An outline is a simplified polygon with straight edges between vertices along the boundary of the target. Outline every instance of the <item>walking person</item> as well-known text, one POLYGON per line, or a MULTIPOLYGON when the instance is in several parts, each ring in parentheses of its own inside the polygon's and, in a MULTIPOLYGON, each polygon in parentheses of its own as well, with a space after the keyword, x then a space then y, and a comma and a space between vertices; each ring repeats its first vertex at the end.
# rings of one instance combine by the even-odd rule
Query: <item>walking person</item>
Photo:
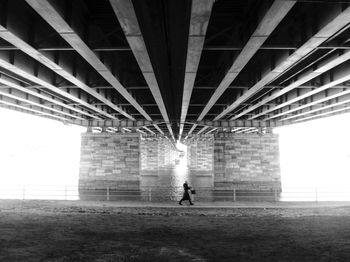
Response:
POLYGON ((190 191, 191 187, 189 187, 187 181, 185 181, 185 184, 184 182, 183 187, 184 191, 182 199, 179 201, 179 205, 182 205, 182 201, 188 200, 190 204, 190 205, 194 205, 191 200, 190 194, 189 193, 189 189, 190 191))

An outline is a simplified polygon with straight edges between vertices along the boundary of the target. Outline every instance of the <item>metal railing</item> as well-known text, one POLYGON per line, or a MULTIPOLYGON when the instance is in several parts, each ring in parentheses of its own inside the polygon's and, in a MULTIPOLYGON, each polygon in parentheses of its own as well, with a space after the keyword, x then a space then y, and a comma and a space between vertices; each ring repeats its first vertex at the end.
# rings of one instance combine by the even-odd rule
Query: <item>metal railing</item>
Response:
MULTIPOLYGON (((157 187, 143 186, 138 188, 132 187, 82 187, 67 185, 0 185, 0 199, 24 199, 75 200, 90 200, 113 201, 136 201, 157 202, 176 201, 180 200, 183 194, 183 187, 169 187, 161 186, 157 187)), ((191 196, 194 200, 204 202, 209 201, 317 201, 350 201, 350 188, 309 188, 285 188, 282 190, 274 188, 261 190, 251 190, 236 188, 223 189, 211 187, 195 187, 196 194, 191 196)))

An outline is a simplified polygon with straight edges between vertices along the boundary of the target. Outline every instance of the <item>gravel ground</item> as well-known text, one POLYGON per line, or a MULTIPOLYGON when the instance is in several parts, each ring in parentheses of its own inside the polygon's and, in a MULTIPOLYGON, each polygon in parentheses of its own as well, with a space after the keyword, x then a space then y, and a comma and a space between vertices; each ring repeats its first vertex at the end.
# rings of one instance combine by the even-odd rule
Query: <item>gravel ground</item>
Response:
POLYGON ((0 200, 0 261, 350 261, 350 206, 346 203, 316 204, 287 204, 261 203, 257 204, 237 203, 233 206, 222 206, 210 207, 200 203, 194 207, 178 206, 174 204, 142 206, 142 203, 89 202, 71 201, 0 200))

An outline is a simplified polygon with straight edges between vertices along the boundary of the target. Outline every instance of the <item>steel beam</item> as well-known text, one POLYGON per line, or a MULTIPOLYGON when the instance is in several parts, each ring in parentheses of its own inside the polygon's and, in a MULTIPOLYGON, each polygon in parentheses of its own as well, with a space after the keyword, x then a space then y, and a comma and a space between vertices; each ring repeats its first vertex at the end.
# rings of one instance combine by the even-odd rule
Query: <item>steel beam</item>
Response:
POLYGON ((7 102, 9 101, 0 100, 0 105, 2 104, 17 108, 28 111, 34 114, 35 115, 42 116, 46 116, 50 118, 55 118, 55 119, 69 123, 71 123, 72 122, 68 119, 66 119, 66 118, 51 114, 52 113, 46 113, 39 110, 37 110, 23 106, 19 105, 15 103, 7 102))
POLYGON ((182 100, 181 114, 180 118, 179 139, 180 140, 182 135, 184 124, 188 110, 189 105, 195 80, 197 73, 203 47, 208 24, 210 17, 213 4, 213 0, 192 0, 191 15, 189 31, 187 53, 186 63, 185 70, 185 75, 182 100))
POLYGON ((23 87, 4 79, 0 78, 0 83, 4 84, 3 88, 0 88, 0 89, 11 88, 19 90, 23 92, 42 99, 51 103, 54 105, 56 105, 64 107, 72 111, 74 111, 82 115, 85 115, 92 118, 97 119, 101 119, 101 118, 91 114, 78 108, 72 106, 64 103, 56 99, 51 98, 46 95, 40 93, 35 89, 31 89, 30 91, 27 87, 23 87))
POLYGON ((143 128, 152 134, 156 135, 154 134, 156 133, 152 131, 152 130, 145 126, 143 126, 143 128))
POLYGON ((209 100, 206 106, 198 118, 198 121, 202 120, 212 107, 239 74, 245 66, 255 54, 263 44, 278 25, 288 13, 292 8, 295 5, 296 1, 282 1, 276 0, 269 9, 263 18, 239 55, 235 60, 217 88, 214 93, 209 100))
POLYGON ((63 91, 59 88, 54 86, 43 80, 37 77, 30 74, 16 66, 0 58, 0 67, 6 68, 7 70, 33 82, 40 85, 49 90, 59 95, 77 103, 93 111, 105 116, 109 118, 115 119, 115 117, 108 113, 74 96, 63 91))
MULTIPOLYGON (((25 0, 49 25, 56 30, 59 35, 69 44, 110 84, 129 102, 134 106, 136 110, 140 112, 147 120, 152 120, 149 116, 144 110, 122 85, 91 49, 69 25, 63 18, 55 8, 50 4, 48 0, 25 0)), ((129 115, 127 117, 132 120, 135 119, 129 115)))
POLYGON ((15 100, 23 102, 46 110, 70 117, 79 120, 85 120, 85 119, 75 115, 69 113, 63 112, 65 111, 58 110, 54 108, 46 106, 40 103, 32 101, 28 99, 22 98, 18 96, 1 91, 0 90, 0 94, 1 96, 5 96, 15 100))
POLYGON ((292 66, 297 62, 302 59, 308 54, 323 43, 329 38, 345 26, 350 23, 350 7, 346 9, 327 24, 318 32, 286 59, 278 65, 239 98, 228 107, 220 114, 213 120, 218 120, 236 108, 259 91, 266 85, 268 84, 292 66))
MULTIPOLYGON (((231 118, 231 120, 234 120, 269 102, 286 93, 296 88, 300 85, 305 83, 316 77, 337 66, 349 60, 350 60, 350 51, 349 51, 338 57, 329 60, 323 65, 322 65, 317 69, 309 73, 303 77, 296 81, 279 91, 263 99, 259 102, 240 113, 231 118)), ((334 86, 350 79, 350 75, 343 78, 347 80, 335 81, 334 86)), ((325 89, 329 88, 325 84, 321 89, 325 90, 325 89)), ((309 93, 315 94, 313 93, 318 93, 317 89, 309 93)), ((264 112, 270 112, 275 109, 269 109, 264 112)), ((254 116, 249 119, 253 119, 259 116, 254 116)), ((293 101, 298 99, 296 97, 293 101)))
MULTIPOLYGON (((346 100, 341 102, 333 103, 329 105, 320 107, 321 108, 313 109, 308 111, 302 112, 304 113, 299 113, 296 115, 284 118, 279 121, 284 121, 292 119, 306 115, 314 113, 325 110, 325 109, 329 109, 334 107, 346 104, 350 104, 350 99, 348 99, 346 100)), ((350 106, 349 109, 350 111, 350 106)))
MULTIPOLYGON (((250 118, 250 120, 255 119, 255 118, 286 106, 316 94, 326 90, 327 89, 334 85, 350 80, 350 75, 346 76, 326 84, 316 89, 306 93, 288 101, 263 112, 254 116, 250 118)), ((268 118, 267 120, 282 116, 283 115, 300 110, 306 107, 307 107, 333 99, 350 93, 350 90, 346 90, 325 98, 311 102, 301 106, 299 106, 293 109, 268 118)))
MULTIPOLYGON (((162 115, 164 121, 168 123, 167 126, 172 137, 174 141, 175 140, 173 132, 170 124, 168 115, 158 84, 149 55, 147 50, 133 5, 131 0, 110 0, 111 5, 120 24, 123 30, 127 40, 130 46, 138 64, 148 85, 162 115)), ((152 120, 150 117, 146 120, 152 120)))
POLYGON ((111 102, 81 81, 79 80, 65 69, 45 56, 45 55, 34 48, 24 41, 19 37, 12 32, 11 32, 4 27, 0 25, 0 37, 9 42, 25 53, 33 58, 59 75, 66 79, 77 87, 83 90, 94 97, 101 101, 106 105, 128 118, 134 120, 132 117, 119 107, 112 103, 111 102))
POLYGON ((210 127, 208 126, 204 126, 202 129, 197 132, 198 135, 202 133, 210 127))
POLYGON ((316 116, 312 116, 299 119, 294 121, 294 123, 297 122, 304 121, 316 118, 320 118, 330 115, 342 113, 346 112, 350 112, 350 108, 348 105, 347 107, 335 110, 331 110, 331 111, 315 115, 316 116))

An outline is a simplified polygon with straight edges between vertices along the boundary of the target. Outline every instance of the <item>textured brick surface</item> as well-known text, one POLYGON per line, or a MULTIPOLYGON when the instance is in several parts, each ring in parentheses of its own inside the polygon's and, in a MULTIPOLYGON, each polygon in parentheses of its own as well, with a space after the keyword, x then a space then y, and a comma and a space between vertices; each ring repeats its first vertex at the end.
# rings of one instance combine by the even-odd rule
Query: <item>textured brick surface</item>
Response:
POLYGON ((279 151, 278 136, 274 134, 265 134, 261 136, 256 134, 220 134, 216 136, 214 144, 214 186, 222 188, 231 187, 247 189, 263 189, 267 190, 273 188, 281 188, 280 178, 279 151))
POLYGON ((90 133, 82 134, 80 168, 79 185, 80 187, 89 186, 98 188, 107 186, 116 187, 118 186, 125 187, 129 186, 134 187, 139 185, 140 169, 140 135, 135 133, 128 134, 90 133))
MULTIPOLYGON (((160 138, 156 139, 145 139, 141 140, 140 152, 141 154, 141 170, 148 171, 153 172, 151 171, 156 171, 161 168, 171 167, 174 166, 174 159, 178 156, 178 152, 174 150, 173 146, 169 140, 164 138, 160 138)), ((144 172, 145 175, 148 172, 144 172)))
POLYGON ((192 174, 213 175, 213 165, 214 167, 213 161, 214 143, 212 139, 205 140, 197 139, 199 140, 194 140, 188 143, 187 156, 187 161, 188 167, 191 171, 192 174))

